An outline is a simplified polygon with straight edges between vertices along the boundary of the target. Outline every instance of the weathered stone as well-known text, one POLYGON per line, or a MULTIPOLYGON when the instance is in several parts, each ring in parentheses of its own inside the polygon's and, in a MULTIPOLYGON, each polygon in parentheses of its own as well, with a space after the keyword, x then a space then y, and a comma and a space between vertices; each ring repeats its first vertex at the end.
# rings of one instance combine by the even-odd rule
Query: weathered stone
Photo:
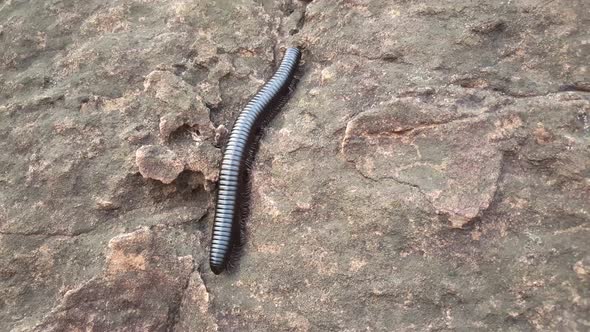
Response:
POLYGON ((96 202, 97 208, 101 210, 115 210, 121 207, 117 204, 109 200, 102 199, 98 199, 96 202))
POLYGON ((192 171, 202 173, 206 181, 213 182, 217 182, 221 160, 221 155, 219 150, 210 144, 202 143, 197 143, 181 147, 177 147, 177 149, 184 157, 185 168, 192 171))
POLYGON ((161 146, 149 145, 140 147, 136 152, 136 163, 143 177, 158 180, 166 184, 170 183, 175 180, 178 175, 184 170, 184 165, 173 151, 161 146))
POLYGON ((151 94, 168 106, 166 112, 160 118, 159 127, 160 131, 160 135, 164 140, 168 140, 171 134, 178 129, 184 126, 189 127, 203 135, 209 136, 212 135, 213 129, 209 117, 209 111, 199 96, 194 92, 192 87, 171 72, 158 70, 151 73, 147 76, 144 85, 146 93, 151 94))
MULTIPOLYGON (((109 243, 105 269, 103 273, 74 289, 66 291, 61 301, 35 330, 41 331, 88 330, 148 330, 152 331, 171 329, 178 320, 177 313, 183 301, 185 288, 191 284, 190 279, 195 277, 191 272, 195 269, 192 256, 175 256, 174 246, 156 233, 146 228, 134 232, 115 237, 109 243)), ((206 298, 196 298, 191 301, 199 306, 207 306, 206 298)))
POLYGON ((199 274, 194 272, 190 277, 189 283, 184 292, 178 316, 178 322, 175 327, 177 331, 191 331, 195 330, 204 331, 218 331, 218 326, 209 308, 210 299, 209 294, 199 274))
MULTIPOLYGON (((492 116, 485 115, 486 110, 461 105, 461 100, 439 97, 442 101, 421 101, 410 98, 406 98, 382 105, 378 108, 361 113, 348 123, 342 145, 342 151, 348 160, 355 163, 358 170, 365 176, 374 180, 389 179, 418 188, 434 206, 438 213, 449 215, 452 227, 460 228, 489 207, 495 194, 501 167, 502 153, 498 148, 498 142, 509 139, 512 132, 522 126, 522 121, 515 115, 494 120, 492 116)), ((469 94, 461 97, 470 98, 469 94)))
POLYGON ((144 85, 144 91, 153 95, 158 99, 180 110, 189 110, 193 104, 194 101, 191 87, 172 73, 167 71, 156 70, 147 75, 144 85))

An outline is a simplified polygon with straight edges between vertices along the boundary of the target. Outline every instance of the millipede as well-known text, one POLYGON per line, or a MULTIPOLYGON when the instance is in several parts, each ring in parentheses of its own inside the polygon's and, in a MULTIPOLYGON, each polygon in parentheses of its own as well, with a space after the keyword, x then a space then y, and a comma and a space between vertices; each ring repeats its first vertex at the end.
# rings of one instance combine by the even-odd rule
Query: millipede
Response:
POLYGON ((271 78, 255 95, 240 113, 232 128, 231 132, 223 153, 212 234, 210 253, 210 267, 214 274, 219 274, 225 270, 237 251, 244 243, 242 230, 244 221, 248 213, 248 179, 250 164, 253 158, 262 128, 274 115, 281 107, 292 90, 296 81, 295 77, 301 57, 301 52, 299 48, 287 48, 279 67, 271 78))

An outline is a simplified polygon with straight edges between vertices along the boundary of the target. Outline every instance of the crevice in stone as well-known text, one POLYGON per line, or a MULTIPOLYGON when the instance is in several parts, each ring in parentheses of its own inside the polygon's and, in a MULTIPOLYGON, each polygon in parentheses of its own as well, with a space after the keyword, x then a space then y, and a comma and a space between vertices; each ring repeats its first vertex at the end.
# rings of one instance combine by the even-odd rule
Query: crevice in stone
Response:
POLYGON ((415 65, 413 63, 404 61, 403 54, 386 52, 387 53, 382 53, 376 56, 371 56, 358 53, 357 54, 353 53, 341 53, 336 56, 343 56, 356 57, 371 61, 378 61, 383 62, 389 64, 394 64, 411 66, 415 65))
POLYGON ((359 174, 364 178, 372 182, 379 183, 380 181, 384 181, 389 180, 401 185, 412 188, 418 191, 425 200, 427 202, 428 202, 432 209, 436 212, 437 210, 433 203, 422 189, 421 187, 415 184, 400 180, 394 177, 388 177, 388 176, 376 178, 370 176, 366 174, 357 168, 354 160, 347 160, 348 163, 352 165, 352 166, 356 171, 359 174))
MULTIPOLYGON (((195 273, 196 273, 200 276, 199 277, 201 280, 207 294, 210 295, 211 295, 209 288, 205 280, 202 276, 201 267, 201 265, 200 265, 196 268, 195 273)), ((210 309, 210 306, 209 307, 210 309)))
POLYGON ((425 200, 427 202, 428 202, 432 209, 438 214, 437 209, 434 205, 430 198, 428 196, 422 189, 421 187, 415 184, 409 182, 403 181, 393 177, 381 177, 380 180, 390 180, 402 185, 408 186, 417 190, 422 196, 425 200))
POLYGON ((166 325, 166 332, 173 332, 176 330, 175 328, 178 323, 180 319, 180 311, 184 297, 190 283, 191 277, 196 268, 194 262, 191 271, 189 272, 185 282, 179 293, 179 296, 171 304, 168 310, 167 320, 166 325))
POLYGON ((187 199, 191 199, 194 195, 195 191, 200 191, 203 186, 205 182, 205 178, 202 172, 198 172, 189 170, 185 170, 181 172, 173 183, 175 183, 178 194, 187 199))
POLYGON ((590 88, 587 88, 583 85, 570 84, 562 85, 556 90, 541 92, 537 91, 528 93, 522 93, 511 91, 509 87, 498 85, 492 85, 485 87, 479 87, 472 83, 474 81, 478 78, 473 78, 471 79, 460 79, 451 82, 444 87, 451 85, 455 85, 465 89, 472 89, 493 92, 516 99, 520 99, 544 97, 555 94, 577 92, 581 93, 590 92, 590 88))
POLYGON ((171 143, 178 141, 189 141, 194 140, 195 135, 200 138, 203 133, 202 132, 198 125, 191 126, 191 125, 185 123, 170 133, 168 140, 171 143))
POLYGON ((92 228, 92 229, 85 230, 77 232, 70 233, 58 232, 49 232, 37 230, 38 231, 24 232, 0 231, 0 235, 7 236, 29 236, 52 237, 58 237, 73 238, 82 235, 88 234, 94 231, 96 229, 92 228))
POLYGON ((502 195, 501 191, 499 189, 500 184, 503 182, 506 172, 505 168, 506 166, 506 160, 511 153, 509 152, 501 152, 500 164, 498 174, 494 186, 494 192, 488 206, 480 210, 477 215, 466 223, 460 228, 457 230, 468 230, 474 228, 476 224, 481 223, 486 217, 490 211, 493 211, 498 204, 501 199, 502 195))
POLYGON ((216 123, 217 118, 213 115, 219 114, 223 112, 222 106, 222 102, 221 101, 218 105, 214 105, 210 103, 205 103, 205 107, 208 109, 209 113, 209 120, 215 127, 219 126, 219 123, 216 123))
POLYGON ((584 82, 574 82, 576 83, 569 84, 565 84, 559 87, 559 92, 590 92, 590 83, 584 82))
POLYGON ((313 1, 300 1, 303 2, 303 6, 301 9, 301 16, 297 22, 296 23, 295 28, 291 31, 288 33, 292 36, 297 34, 301 32, 305 25, 307 12, 307 9, 308 5, 313 1))
MULTIPOLYGON (((409 134, 415 131, 427 129, 432 129, 441 126, 458 123, 463 123, 471 121, 480 121, 485 119, 489 117, 489 115, 485 114, 469 115, 465 114, 457 117, 446 120, 438 121, 433 121, 429 123, 419 124, 409 128, 399 129, 394 129, 390 131, 385 131, 377 133, 367 134, 366 137, 392 137, 401 136, 409 134)), ((342 140, 341 148, 344 148, 347 143, 346 141, 347 137, 345 136, 342 140)), ((361 111, 351 118, 349 122, 354 120, 356 117, 364 113, 366 111, 361 111)))
MULTIPOLYGON (((208 226, 208 224, 204 221, 210 216, 210 209, 207 209, 200 217, 193 219, 187 221, 180 224, 187 233, 197 234, 200 236, 204 235, 208 226)), ((205 251, 205 247, 202 249, 205 251)))

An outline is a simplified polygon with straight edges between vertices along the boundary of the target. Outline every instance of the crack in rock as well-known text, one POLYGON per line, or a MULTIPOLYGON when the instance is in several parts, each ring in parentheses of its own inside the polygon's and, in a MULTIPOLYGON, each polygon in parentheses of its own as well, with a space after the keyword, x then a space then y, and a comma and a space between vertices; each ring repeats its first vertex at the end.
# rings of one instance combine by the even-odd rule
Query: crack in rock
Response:
POLYGON ((179 308, 177 321, 172 330, 177 331, 186 331, 196 329, 200 331, 218 331, 218 326, 215 317, 210 311, 210 296, 198 269, 196 269, 192 272, 187 284, 182 293, 182 299, 179 308))
POLYGON ((501 168, 502 152, 498 149, 499 142, 510 139, 513 132, 523 124, 517 115, 508 115, 501 117, 493 117, 485 114, 485 108, 461 105, 458 99, 449 101, 445 96, 430 102, 417 101, 413 98, 398 99, 360 114, 348 122, 341 150, 347 160, 354 163, 357 170, 368 177, 375 179, 389 179, 418 188, 433 205, 439 214, 448 214, 452 227, 461 228, 490 205, 497 189, 497 183, 501 168))

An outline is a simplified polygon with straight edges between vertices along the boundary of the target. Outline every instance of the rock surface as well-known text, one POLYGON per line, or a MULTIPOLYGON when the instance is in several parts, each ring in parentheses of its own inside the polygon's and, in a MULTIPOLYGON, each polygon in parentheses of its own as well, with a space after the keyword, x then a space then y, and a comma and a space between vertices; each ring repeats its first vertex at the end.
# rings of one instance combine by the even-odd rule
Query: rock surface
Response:
POLYGON ((590 329, 590 83, 588 68, 590 57, 588 1, 393 1, 373 0, 311 1, 67 0, 0 1, 0 181, 0 331, 392 331, 466 330, 517 331, 582 331, 590 329), (217 277, 208 270, 207 257, 222 137, 246 102, 271 75, 284 47, 295 44, 304 48, 304 73, 291 99, 265 131, 252 172, 252 214, 247 225, 248 241, 237 270, 217 277))
POLYGON ((184 168, 182 163, 178 159, 177 155, 172 151, 161 147, 150 145, 140 147, 136 152, 136 163, 140 172, 143 177, 158 180, 165 184, 169 184, 174 181, 184 168))

